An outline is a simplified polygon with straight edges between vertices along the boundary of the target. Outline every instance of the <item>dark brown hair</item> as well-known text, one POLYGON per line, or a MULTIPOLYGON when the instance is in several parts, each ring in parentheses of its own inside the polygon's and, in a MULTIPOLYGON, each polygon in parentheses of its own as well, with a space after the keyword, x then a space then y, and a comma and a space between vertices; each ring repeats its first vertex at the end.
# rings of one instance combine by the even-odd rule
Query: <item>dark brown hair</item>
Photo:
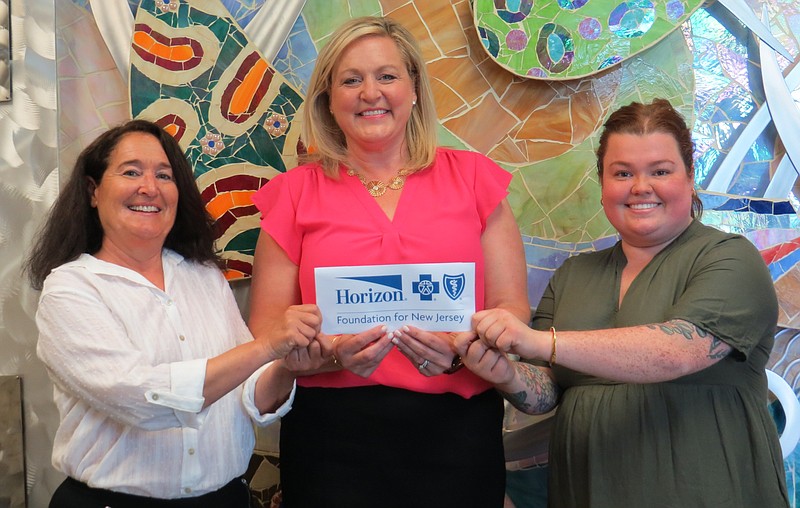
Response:
MULTIPOLYGON (((676 140, 681 158, 685 165, 689 177, 694 178, 694 162, 693 158, 694 148, 691 132, 683 116, 666 99, 655 99, 649 104, 635 102, 623 107, 612 113, 605 123, 596 154, 597 158, 597 171, 602 185, 603 169, 603 160, 607 149, 609 137, 613 134, 623 134, 644 135, 657 132, 669 134, 676 140)), ((696 192, 692 193, 692 218, 698 218, 702 215, 703 207, 702 202, 696 192)))
POLYGON ((158 140, 165 152, 170 163, 179 198, 174 225, 166 237, 164 247, 175 251, 190 260, 213 263, 220 267, 220 259, 214 248, 213 222, 205 209, 190 166, 179 144, 174 138, 155 123, 144 120, 132 120, 104 132, 80 153, 68 181, 53 206, 45 223, 39 232, 25 267, 33 287, 40 290, 51 270, 78 257, 83 253, 95 254, 101 247, 104 235, 97 210, 91 206, 91 182, 100 182, 107 168, 110 157, 122 138, 128 134, 138 132, 152 135, 158 140))

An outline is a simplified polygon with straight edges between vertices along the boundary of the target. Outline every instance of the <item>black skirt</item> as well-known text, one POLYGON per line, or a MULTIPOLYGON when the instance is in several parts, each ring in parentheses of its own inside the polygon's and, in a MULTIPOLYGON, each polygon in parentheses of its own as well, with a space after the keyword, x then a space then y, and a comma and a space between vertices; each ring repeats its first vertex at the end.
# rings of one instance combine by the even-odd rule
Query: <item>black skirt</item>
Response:
POLYGON ((502 440, 503 402, 494 389, 467 399, 454 394, 427 394, 380 386, 350 388, 310 388, 298 387, 292 409, 281 422, 280 459, 283 508, 356 508, 367 507, 398 508, 453 507, 498 508, 503 506, 505 483, 505 467, 502 440))

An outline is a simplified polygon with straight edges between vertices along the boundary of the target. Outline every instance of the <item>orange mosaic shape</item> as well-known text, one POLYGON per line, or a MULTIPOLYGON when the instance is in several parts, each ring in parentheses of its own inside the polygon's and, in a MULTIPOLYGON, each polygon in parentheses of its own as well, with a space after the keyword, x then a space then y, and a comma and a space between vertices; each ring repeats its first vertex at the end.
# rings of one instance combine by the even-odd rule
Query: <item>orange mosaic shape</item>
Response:
POLYGON ((169 70, 178 70, 191 69, 200 64, 203 52, 202 46, 198 41, 187 37, 169 38, 153 30, 153 28, 145 24, 137 24, 134 29, 132 44, 132 48, 142 59, 169 70))

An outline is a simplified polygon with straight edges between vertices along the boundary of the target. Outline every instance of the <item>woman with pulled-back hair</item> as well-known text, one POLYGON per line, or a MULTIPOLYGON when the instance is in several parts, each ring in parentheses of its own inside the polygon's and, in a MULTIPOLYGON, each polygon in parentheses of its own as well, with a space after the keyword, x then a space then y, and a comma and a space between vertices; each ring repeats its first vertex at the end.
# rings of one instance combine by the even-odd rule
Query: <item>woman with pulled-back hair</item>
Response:
POLYGON ((682 116, 664 99, 647 104, 633 103, 613 112, 605 124, 596 155, 604 213, 620 235, 614 247, 569 258, 556 270, 535 312, 533 328, 503 310, 478 311, 473 320, 480 340, 458 342, 466 366, 490 354, 503 359, 508 353, 550 364, 546 368, 519 361, 501 377, 487 370, 473 369, 495 384, 517 408, 530 413, 546 412, 558 404, 549 449, 549 506, 582 508, 663 507, 785 508, 788 504, 781 452, 775 425, 767 409, 767 383, 765 370, 777 324, 777 300, 769 271, 754 245, 741 235, 723 233, 698 221, 702 207, 695 191, 691 132, 682 116))

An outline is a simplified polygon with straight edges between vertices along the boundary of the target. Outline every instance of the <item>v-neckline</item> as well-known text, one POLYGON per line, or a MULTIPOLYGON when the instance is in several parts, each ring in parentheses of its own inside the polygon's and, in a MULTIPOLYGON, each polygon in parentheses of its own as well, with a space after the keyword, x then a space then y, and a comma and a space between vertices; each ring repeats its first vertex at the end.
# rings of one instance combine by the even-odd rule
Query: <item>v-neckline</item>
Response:
POLYGON ((637 283, 644 272, 648 270, 656 260, 664 256, 678 245, 686 241, 688 231, 696 224, 696 220, 690 223, 685 229, 668 244, 654 255, 641 269, 633 278, 628 286, 624 296, 620 299, 623 272, 628 263, 628 259, 623 250, 621 243, 617 245, 619 259, 617 263, 616 287, 617 293, 616 297, 617 303, 617 312, 621 312, 623 305, 631 291, 637 283), (623 259, 625 261, 625 265, 620 266, 623 259))

